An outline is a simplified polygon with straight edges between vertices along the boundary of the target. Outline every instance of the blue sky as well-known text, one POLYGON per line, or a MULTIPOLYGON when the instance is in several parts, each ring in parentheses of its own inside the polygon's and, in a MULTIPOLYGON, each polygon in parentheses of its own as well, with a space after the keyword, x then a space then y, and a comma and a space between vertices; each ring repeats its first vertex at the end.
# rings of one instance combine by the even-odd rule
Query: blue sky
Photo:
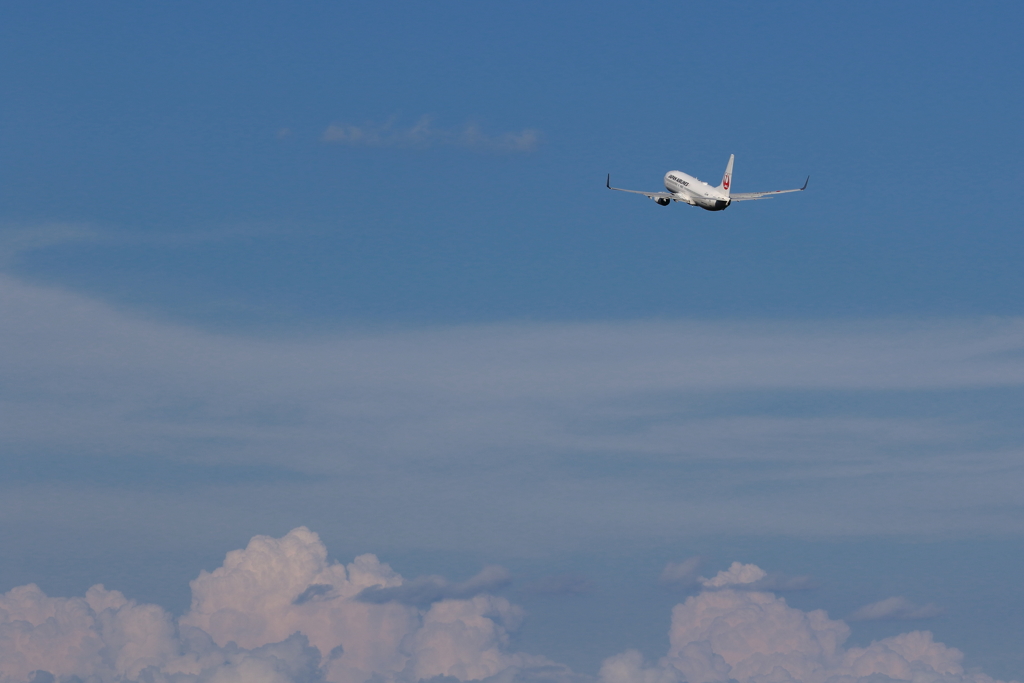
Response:
POLYGON ((1020 68, 1015 5, 995 3, 965 14, 956 5, 707 7, 585 5, 478 7, 456 4, 287 7, 271 4, 137 6, 128 2, 99 9, 71 5, 10 9, 5 34, 2 200, 8 222, 87 224, 107 239, 25 256, 23 272, 211 324, 497 320, 672 316, 1013 315, 1020 281, 1015 207, 1019 201, 1020 92, 1011 86, 1020 68), (605 172, 625 186, 658 189, 664 170, 678 167, 717 180, 730 153, 737 153, 736 181, 741 191, 795 186, 811 173, 814 193, 774 203, 738 206, 721 215, 651 209, 642 202, 600 192, 605 172), (424 149, 349 147, 320 141, 330 123, 414 125, 426 115, 443 131, 476 124, 489 136, 535 129, 541 141, 531 154, 505 154, 440 145, 424 149), (211 243, 157 243, 182 233, 211 243))
POLYGON ((597 677, 603 660, 635 647, 653 663, 667 651, 671 606, 703 595, 700 582, 658 582, 666 565, 700 557, 705 578, 739 560, 777 576, 810 578, 782 594, 793 608, 847 618, 866 605, 900 596, 919 608, 915 618, 851 621, 850 648, 922 628, 966 654, 964 665, 1005 680, 1023 678, 1024 596, 1014 570, 1024 557, 1024 389, 1022 181, 1020 5, 1009 3, 708 4, 522 3, 105 3, 101 5, 8 3, 0 12, 0 442, 2 465, 0 592, 34 582, 51 596, 81 596, 95 582, 182 615, 190 608, 189 581, 259 534, 281 537, 303 524, 319 534, 333 559, 374 552, 405 577, 440 574, 457 583, 496 563, 510 571, 511 584, 487 586, 528 612, 506 647, 566 664, 577 674, 597 677), (604 190, 606 172, 621 187, 658 190, 665 170, 679 169, 716 183, 733 152, 738 192, 798 187, 809 173, 809 191, 711 213, 604 190))

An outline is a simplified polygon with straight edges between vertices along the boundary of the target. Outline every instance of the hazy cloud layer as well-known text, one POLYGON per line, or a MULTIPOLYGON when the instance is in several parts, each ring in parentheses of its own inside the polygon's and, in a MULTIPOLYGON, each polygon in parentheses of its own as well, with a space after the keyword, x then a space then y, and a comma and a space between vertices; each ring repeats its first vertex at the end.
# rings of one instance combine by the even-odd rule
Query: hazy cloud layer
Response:
POLYGON ((347 565, 327 561, 327 550, 315 533, 301 527, 280 538, 255 536, 245 549, 228 553, 222 566, 193 580, 191 609, 177 620, 157 605, 140 604, 96 585, 82 598, 51 598, 31 584, 0 595, 0 683, 82 679, 100 683, 143 681, 150 683, 249 682, 411 683, 422 680, 549 681, 553 683, 687 683, 788 681, 794 683, 869 683, 882 677, 924 683, 992 683, 990 676, 963 672, 961 652, 934 641, 928 632, 913 632, 875 642, 867 648, 842 648, 850 630, 843 622, 831 620, 823 611, 801 612, 768 592, 736 591, 725 586, 765 572, 752 565, 736 565, 709 581, 720 590, 704 591, 673 608, 669 653, 656 664, 646 665, 639 653, 631 650, 606 659, 596 682, 544 657, 511 651, 508 639, 523 617, 522 611, 499 596, 467 593, 493 582, 494 568, 462 585, 465 596, 414 606, 394 601, 373 604, 359 598, 368 588, 399 589, 410 583, 372 555, 362 555, 347 565))
POLYGON ((852 621, 885 620, 917 620, 934 618, 943 614, 944 610, 940 607, 932 603, 918 605, 901 596, 895 596, 862 607, 847 618, 852 621))
POLYGON ((66 509, 101 510, 128 504, 136 513, 115 523, 162 530, 173 516, 199 526, 207 513, 272 523, 288 501, 232 492, 248 482, 278 481, 324 520, 357 514, 366 524, 345 530, 364 545, 384 537, 403 545, 557 544, 566 532, 582 543, 654 534, 769 533, 801 534, 930 533, 1020 533, 1024 528, 1019 491, 1024 487, 1024 433, 1012 407, 1024 389, 1024 323, 1019 320, 835 323, 750 323, 650 322, 482 325, 268 339, 212 333, 126 314, 96 300, 0 277, 0 446, 8 456, 0 465, 1 507, 46 520, 66 509))
POLYGON ((332 123, 322 134, 321 141, 355 146, 424 148, 438 146, 458 146, 480 151, 513 152, 528 152, 534 150, 539 142, 539 133, 532 129, 489 135, 485 133, 476 124, 468 124, 461 128, 448 129, 435 127, 430 116, 423 116, 411 127, 400 126, 394 118, 382 123, 371 123, 360 126, 344 123, 332 123))

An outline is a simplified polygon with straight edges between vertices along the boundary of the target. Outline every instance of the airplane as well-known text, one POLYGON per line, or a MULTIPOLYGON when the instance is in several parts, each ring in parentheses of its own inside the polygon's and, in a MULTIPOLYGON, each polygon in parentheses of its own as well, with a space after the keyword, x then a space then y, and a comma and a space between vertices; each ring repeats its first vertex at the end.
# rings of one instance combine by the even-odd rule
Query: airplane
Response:
POLYGON ((669 171, 664 178, 664 185, 669 192, 645 192, 614 187, 610 186, 610 173, 605 183, 608 189, 644 195, 650 198, 663 207, 674 201, 684 203, 711 211, 725 210, 733 201, 744 201, 768 198, 781 194, 805 190, 809 181, 809 176, 801 188, 765 192, 743 193, 731 193, 732 174, 735 155, 730 156, 721 184, 715 187, 679 171, 669 171))

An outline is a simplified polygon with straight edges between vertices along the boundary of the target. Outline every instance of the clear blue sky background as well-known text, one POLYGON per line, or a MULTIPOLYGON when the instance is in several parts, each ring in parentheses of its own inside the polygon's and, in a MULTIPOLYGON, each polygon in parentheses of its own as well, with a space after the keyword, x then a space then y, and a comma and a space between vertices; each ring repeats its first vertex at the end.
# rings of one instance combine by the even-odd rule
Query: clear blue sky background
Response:
MULTIPOLYGON (((626 646, 663 654, 669 607, 681 597, 655 585, 664 563, 700 553, 715 571, 735 559, 820 582, 789 601, 839 617, 893 594, 947 610, 928 622, 859 622, 854 641, 926 627, 995 677, 1024 677, 1024 597, 1017 570, 1024 560, 1021 341, 1024 66, 1020 3, 425 3, 5 3, 0 12, 0 266, 9 292, 4 403, 8 407, 0 590, 34 580, 51 594, 79 594, 95 581, 181 612, 187 605, 187 580, 256 533, 282 534, 300 523, 319 531, 338 558, 375 551, 407 575, 436 572, 464 579, 486 563, 504 563, 519 577, 508 595, 531 611, 519 645, 588 672, 626 646), (799 187, 810 173, 809 191, 711 213, 604 190, 606 172, 621 187, 657 190, 669 168, 717 182, 732 152, 735 192, 799 187), (309 391, 261 364, 224 370, 210 358, 241 359, 223 341, 282 362, 329 363, 336 348, 376 368, 309 391), (308 417, 341 395, 377 407, 344 415, 335 431, 308 417), (331 124, 385 131, 376 145, 324 140, 331 124), (588 590, 556 595, 528 588, 546 575, 568 576, 588 590), (717 368, 710 379, 659 382, 698 357, 717 368), (757 421, 742 440, 716 436, 716 419, 757 421), (402 136, 426 117, 432 132, 417 145, 402 136), (639 338, 663 333, 652 320, 669 325, 668 341, 648 350, 639 338), (501 141, 534 130, 537 144, 513 150, 501 141), (530 347, 537 338, 569 349, 558 359, 530 347), (717 357, 687 325, 710 325, 717 357), (401 345, 424 349, 425 380, 401 345), (762 337, 776 340, 763 357, 741 344, 762 337), (508 494, 503 510, 479 513, 499 489, 508 494), (99 355, 87 363, 76 355, 78 334, 99 355), (254 398, 241 378, 267 372, 254 398), (765 363, 789 371, 753 380, 765 363), (468 125, 481 131, 476 143, 458 142, 468 125), (700 451, 700 463, 665 454, 700 451), (663 493, 663 507, 634 507, 663 493), (970 365, 983 347, 992 365, 970 365), (803 376, 800 353, 818 359, 803 376)), ((317 381, 316 371, 296 366, 291 376, 317 381)))

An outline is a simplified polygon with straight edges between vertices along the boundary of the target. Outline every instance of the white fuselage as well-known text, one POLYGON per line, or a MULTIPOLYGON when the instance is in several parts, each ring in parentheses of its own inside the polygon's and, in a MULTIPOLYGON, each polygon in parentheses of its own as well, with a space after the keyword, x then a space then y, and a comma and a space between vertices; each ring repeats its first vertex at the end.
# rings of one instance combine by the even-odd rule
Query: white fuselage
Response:
POLYGON ((731 203, 728 193, 721 190, 680 171, 669 171, 664 178, 664 185, 668 191, 677 196, 674 201, 683 202, 712 211, 724 210, 731 203))

